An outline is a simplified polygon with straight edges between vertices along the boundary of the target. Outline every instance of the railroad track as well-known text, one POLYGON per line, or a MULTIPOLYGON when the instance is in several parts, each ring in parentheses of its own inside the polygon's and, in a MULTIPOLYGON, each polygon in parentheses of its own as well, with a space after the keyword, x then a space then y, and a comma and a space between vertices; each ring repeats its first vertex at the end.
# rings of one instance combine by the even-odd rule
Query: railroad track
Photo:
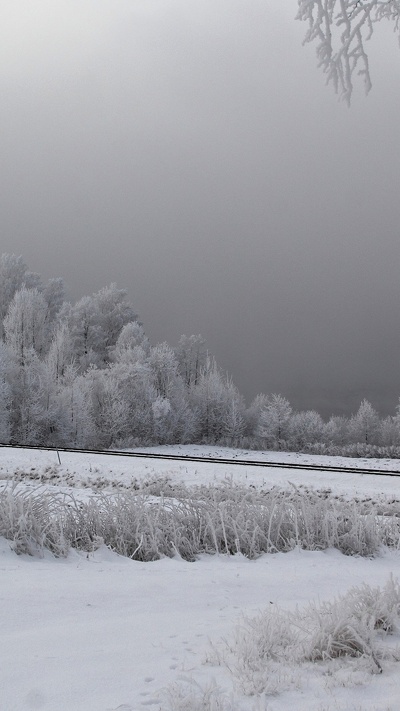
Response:
POLYGON ((164 460, 222 464, 240 466, 247 466, 267 468, 292 469, 301 470, 346 473, 354 473, 362 475, 366 475, 400 477, 400 470, 381 470, 365 468, 332 466, 315 464, 306 464, 287 462, 271 462, 259 460, 241 459, 232 459, 217 457, 209 457, 191 456, 175 454, 140 452, 130 452, 115 450, 80 449, 76 448, 41 446, 27 445, 23 446, 10 444, 4 444, 0 443, 0 448, 47 451, 88 454, 95 454, 107 456, 112 456, 136 458, 159 459, 164 460))

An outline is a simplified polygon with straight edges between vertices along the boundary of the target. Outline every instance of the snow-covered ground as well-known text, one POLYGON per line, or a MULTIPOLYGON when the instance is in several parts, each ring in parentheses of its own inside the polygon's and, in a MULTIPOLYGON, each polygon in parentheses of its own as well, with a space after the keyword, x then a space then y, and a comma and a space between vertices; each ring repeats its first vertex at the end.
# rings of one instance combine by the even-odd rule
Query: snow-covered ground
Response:
MULTIPOLYGON (((147 563, 135 562, 112 553, 103 546, 93 553, 71 552, 67 558, 17 556, 3 538, 0 547, 0 711, 39 709, 46 711, 139 711, 171 708, 187 711, 191 708, 177 701, 169 708, 161 691, 191 679, 195 699, 214 681, 226 694, 213 709, 272 711, 400 711, 400 662, 385 661, 380 676, 344 666, 329 669, 317 663, 304 670, 291 670, 293 680, 283 692, 263 698, 245 697, 235 685, 235 678, 226 667, 207 663, 212 657, 211 646, 232 635, 243 614, 251 615, 277 604, 290 611, 313 600, 328 600, 360 583, 383 587, 390 574, 400 578, 400 551, 384 551, 373 559, 345 556, 336 551, 317 552, 301 551, 264 556, 251 562, 242 556, 203 556, 193 564, 177 558, 147 563)), ((109 489, 164 476, 190 485, 228 479, 257 485, 286 487, 288 483, 327 489, 347 496, 400 498, 400 479, 382 476, 350 475, 282 469, 260 469, 225 465, 132 459, 61 453, 61 468, 54 452, 0 449, 0 475, 5 485, 16 478, 22 487, 37 486, 43 478, 46 486, 91 492, 99 486, 109 489)), ((220 448, 177 447, 174 451, 228 457, 242 457, 244 453, 220 448)), ((255 452, 253 457, 301 461, 316 460, 310 456, 255 452)), ((366 461, 368 466, 398 468, 397 462, 366 461)), ((339 463, 331 457, 327 463, 339 463)), ((207 707, 198 705, 196 711, 207 707)))
POLYGON ((383 475, 385 470, 400 471, 400 461, 384 459, 358 459, 338 457, 326 457, 294 453, 249 451, 198 445, 177 445, 143 449, 139 451, 172 454, 183 456, 205 456, 229 459, 252 459, 274 462, 290 462, 302 464, 344 466, 373 469, 383 473, 379 476, 372 476, 367 474, 327 472, 290 469, 268 468, 222 464, 134 458, 115 456, 60 452, 61 467, 55 451, 47 451, 0 448, 0 482, 21 479, 32 488, 43 482, 67 488, 111 489, 121 487, 126 488, 166 476, 173 482, 183 482, 189 485, 204 484, 225 480, 256 486, 278 486, 286 488, 290 482, 298 486, 308 486, 317 489, 329 489, 334 493, 354 497, 392 497, 400 500, 400 478, 383 475))

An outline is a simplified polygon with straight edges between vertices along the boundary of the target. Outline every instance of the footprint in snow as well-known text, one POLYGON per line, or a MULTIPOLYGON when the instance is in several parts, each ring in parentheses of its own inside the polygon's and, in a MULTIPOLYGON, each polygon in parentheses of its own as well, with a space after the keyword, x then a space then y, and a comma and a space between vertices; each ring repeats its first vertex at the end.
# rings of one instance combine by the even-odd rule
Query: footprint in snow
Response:
POLYGON ((152 705, 159 704, 160 699, 154 698, 143 701, 141 703, 142 706, 150 706, 152 705))

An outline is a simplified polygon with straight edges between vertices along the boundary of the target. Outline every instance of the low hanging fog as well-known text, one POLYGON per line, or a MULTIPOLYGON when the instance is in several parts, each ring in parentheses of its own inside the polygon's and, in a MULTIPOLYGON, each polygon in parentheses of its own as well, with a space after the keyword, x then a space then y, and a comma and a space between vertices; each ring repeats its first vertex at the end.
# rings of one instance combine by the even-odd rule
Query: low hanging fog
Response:
POLYGON ((384 415, 393 413, 400 394, 400 254, 398 181, 399 167, 400 52, 392 22, 380 22, 367 46, 373 88, 365 98, 362 78, 355 77, 350 109, 336 94, 317 65, 315 41, 302 46, 308 24, 295 19, 298 1, 240 0, 84 0, 3 2, 0 30, 1 140, 2 163, 0 201, 2 220, 0 252, 22 254, 29 268, 48 278, 62 276, 72 302, 113 282, 125 289, 153 344, 166 340, 175 345, 181 334, 202 334, 209 348, 249 401, 259 392, 283 394, 298 409, 317 409, 324 415, 355 412, 364 396, 384 415))

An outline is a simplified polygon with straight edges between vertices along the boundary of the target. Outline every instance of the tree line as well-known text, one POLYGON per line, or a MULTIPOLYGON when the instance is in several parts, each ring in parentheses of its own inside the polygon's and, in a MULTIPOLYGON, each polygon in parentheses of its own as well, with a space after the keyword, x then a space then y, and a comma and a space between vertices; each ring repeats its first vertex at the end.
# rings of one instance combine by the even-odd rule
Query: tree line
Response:
POLYGON ((21 256, 3 254, 0 259, 0 442, 5 443, 92 448, 126 448, 141 445, 177 443, 204 443, 246 447, 354 455, 395 456, 400 452, 400 408, 394 416, 381 419, 368 400, 363 400, 357 413, 350 417, 333 416, 326 422, 315 410, 296 412, 281 394, 258 395, 248 407, 229 375, 223 372, 207 350, 201 335, 182 335, 175 349, 165 342, 152 346, 125 291, 112 284, 72 304, 66 301, 63 280, 56 278, 44 283, 39 274, 29 271, 21 256))

